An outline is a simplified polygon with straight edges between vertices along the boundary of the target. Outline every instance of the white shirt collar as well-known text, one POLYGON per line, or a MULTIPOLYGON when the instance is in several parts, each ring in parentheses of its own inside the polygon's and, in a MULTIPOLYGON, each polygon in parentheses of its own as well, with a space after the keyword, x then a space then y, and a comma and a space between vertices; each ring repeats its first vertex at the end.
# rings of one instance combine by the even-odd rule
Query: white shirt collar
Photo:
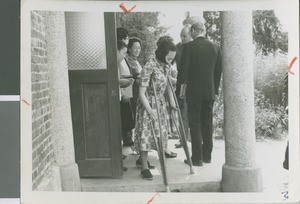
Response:
POLYGON ((197 35, 195 39, 199 37, 205 37, 205 35, 201 34, 198 35, 198 37, 197 35))

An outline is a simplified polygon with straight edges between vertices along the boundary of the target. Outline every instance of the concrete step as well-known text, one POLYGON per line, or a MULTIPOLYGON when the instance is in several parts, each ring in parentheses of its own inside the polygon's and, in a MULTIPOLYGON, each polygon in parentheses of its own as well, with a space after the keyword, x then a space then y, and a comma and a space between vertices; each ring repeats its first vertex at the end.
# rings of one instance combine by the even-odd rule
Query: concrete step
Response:
MULTIPOLYGON (((141 182, 135 185, 126 185, 126 183, 122 182, 118 185, 104 185, 103 180, 107 179, 81 179, 82 191, 85 192, 165 192, 166 190, 165 185, 161 184, 155 183, 151 183, 151 181, 147 181, 147 183, 141 182)), ((196 182, 190 183, 192 182, 180 183, 169 183, 169 188, 171 192, 177 192, 175 193, 182 192, 221 192, 221 181, 214 181, 212 182, 196 182)))
MULTIPOLYGON (((200 167, 193 166, 195 174, 190 174, 190 167, 183 162, 186 157, 183 148, 175 149, 174 145, 179 140, 169 140, 169 147, 172 151, 177 153, 177 158, 165 159, 168 181, 170 190, 184 192, 217 192, 221 191, 221 174, 222 166, 225 162, 224 153, 224 142, 216 142, 214 147, 212 163, 208 164, 204 163, 204 165, 200 167)), ((149 153, 149 162, 157 168, 150 170, 154 177, 152 181, 144 180, 140 175, 141 168, 136 167, 135 163, 139 156, 135 154, 132 154, 132 150, 128 147, 123 149, 123 154, 127 155, 127 159, 123 160, 123 165, 129 169, 124 173, 122 178, 115 179, 111 178, 87 178, 81 179, 82 190, 88 192, 164 192, 165 190, 159 162, 157 152, 153 151, 149 153)))

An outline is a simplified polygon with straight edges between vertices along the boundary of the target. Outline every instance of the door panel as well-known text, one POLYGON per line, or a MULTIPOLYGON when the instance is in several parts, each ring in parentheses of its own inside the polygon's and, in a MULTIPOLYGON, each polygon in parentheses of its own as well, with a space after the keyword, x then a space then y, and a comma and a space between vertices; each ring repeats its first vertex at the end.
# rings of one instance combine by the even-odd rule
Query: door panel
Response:
MULTIPOLYGON (((80 177, 119 177, 123 175, 122 162, 121 132, 119 94, 117 64, 116 56, 115 23, 115 17, 113 13, 104 13, 105 33, 105 38, 104 38, 106 46, 106 66, 99 69, 81 69, 77 68, 73 70, 69 70, 69 78, 73 129, 75 148, 75 158, 79 168, 80 177)), ((71 47, 74 56, 74 45, 71 47)), ((76 29, 81 29, 81 33, 85 31, 79 27, 76 29)), ((74 30, 74 26, 72 26, 72 33, 74 30)), ((79 41, 82 45, 83 40, 79 41)))
POLYGON ((111 148, 106 144, 110 144, 108 132, 109 133, 107 122, 108 111, 107 88, 107 84, 84 84, 82 92, 84 101, 83 108, 84 106, 84 132, 86 141, 85 146, 87 159, 92 159, 101 157, 104 158, 110 158, 111 154, 110 155, 109 149, 111 148), (96 126, 94 121, 98 121, 96 126))

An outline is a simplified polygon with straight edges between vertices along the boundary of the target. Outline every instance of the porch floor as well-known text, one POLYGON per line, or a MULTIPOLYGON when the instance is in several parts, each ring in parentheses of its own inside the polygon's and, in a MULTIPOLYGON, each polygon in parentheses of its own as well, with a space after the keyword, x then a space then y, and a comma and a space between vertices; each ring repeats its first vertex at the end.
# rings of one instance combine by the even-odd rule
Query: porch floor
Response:
MULTIPOLYGON (((174 146, 179 141, 171 138, 168 143, 170 150, 178 154, 176 158, 165 158, 169 187, 171 191, 190 192, 218 192, 221 188, 221 180, 222 166, 225 161, 224 141, 215 139, 212 159, 212 163, 208 164, 204 163, 203 167, 193 167, 195 173, 190 175, 190 169, 188 165, 183 162, 186 157, 183 148, 176 149, 174 146)), ((149 153, 149 160, 151 164, 155 166, 155 169, 151 170, 154 178, 150 181, 142 179, 140 175, 141 168, 136 167, 135 163, 139 156, 132 154, 131 148, 127 147, 123 147, 123 154, 128 157, 123 161, 123 165, 129 169, 123 173, 123 177, 119 179, 108 179, 104 178, 98 179, 81 179, 82 190, 91 192, 164 192, 165 190, 158 157, 157 152, 153 151, 149 153)), ((188 142, 189 148, 190 146, 190 142, 188 142)))
MULTIPOLYGON (((212 163, 208 164, 204 163, 203 167, 193 167, 195 174, 189 174, 189 166, 183 163, 185 156, 183 148, 175 149, 174 146, 179 140, 169 139, 169 149, 177 153, 178 154, 177 158, 165 159, 167 168, 167 173, 170 191, 179 192, 221 192, 222 165, 225 163, 225 145, 224 140, 214 140, 214 147, 212 157, 212 163)), ((116 179, 96 178, 98 179, 81 179, 82 191, 89 192, 165 192, 157 152, 153 150, 149 155, 149 162, 157 168, 151 171, 154 177, 152 181, 145 180, 140 177, 140 169, 134 165, 139 155, 133 155, 131 149, 126 146, 123 150, 123 154, 127 155, 127 159, 123 160, 124 166, 129 169, 124 173, 122 178, 116 179)), ((261 140, 256 142, 256 155, 258 163, 261 167, 262 172, 263 188, 263 192, 279 192, 278 195, 282 195, 280 193, 288 190, 288 171, 282 168, 282 163, 284 159, 284 155, 286 146, 286 139, 281 140, 261 140)))

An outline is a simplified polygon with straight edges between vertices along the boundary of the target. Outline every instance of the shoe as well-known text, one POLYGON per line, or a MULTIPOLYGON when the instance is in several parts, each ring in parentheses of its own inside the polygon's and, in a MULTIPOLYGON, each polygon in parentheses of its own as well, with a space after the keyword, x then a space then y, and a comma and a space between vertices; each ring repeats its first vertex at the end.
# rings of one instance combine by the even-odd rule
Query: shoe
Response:
POLYGON ((177 154, 173 152, 170 151, 170 153, 165 152, 165 157, 168 158, 176 158, 177 156, 177 154))
POLYGON ((139 154, 135 147, 133 146, 130 147, 132 151, 132 153, 130 154, 134 155, 138 155, 139 154))
POLYGON ((141 177, 147 180, 153 180, 153 176, 150 171, 149 169, 145 169, 141 171, 141 177))
POLYGON ((127 171, 128 168, 127 167, 123 167, 123 171, 127 171))
POLYGON ((123 160, 127 158, 127 156, 126 155, 122 155, 122 158, 123 160))
POLYGON ((206 163, 211 163, 211 159, 203 159, 203 162, 206 163))
POLYGON ((178 144, 175 144, 175 148, 179 148, 183 147, 183 145, 180 141, 178 144))
MULTIPOLYGON (((203 162, 200 160, 201 161, 194 162, 192 161, 193 166, 203 166, 203 162)), ((185 159, 184 162, 186 164, 190 165, 189 161, 185 159)))
MULTIPOLYGON (((139 158, 136 162, 136 166, 138 167, 142 167, 142 163, 140 159, 139 158)), ((155 169, 155 166, 151 165, 149 161, 147 161, 148 167, 150 169, 155 169)))

